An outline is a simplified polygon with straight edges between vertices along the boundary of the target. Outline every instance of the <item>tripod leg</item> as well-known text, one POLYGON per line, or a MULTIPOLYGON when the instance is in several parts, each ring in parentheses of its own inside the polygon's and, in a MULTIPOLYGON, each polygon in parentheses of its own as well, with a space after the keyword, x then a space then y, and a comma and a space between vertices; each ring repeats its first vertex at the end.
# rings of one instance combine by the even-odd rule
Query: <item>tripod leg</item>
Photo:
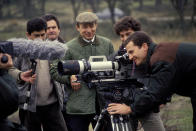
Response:
POLYGON ((115 116, 111 115, 110 117, 112 126, 113 131, 114 131, 114 122, 113 117, 115 116))
POLYGON ((119 131, 119 125, 120 124, 116 123, 116 128, 117 130, 115 131, 119 131))
POLYGON ((97 122, 95 127, 93 131, 98 131, 98 130, 100 127, 100 122, 97 122))
POLYGON ((101 125, 101 121, 104 117, 104 113, 108 110, 104 109, 102 109, 102 110, 98 118, 97 122, 93 131, 98 131, 101 125))
POLYGON ((124 117, 120 116, 120 122, 122 127, 122 131, 125 131, 125 124, 123 122, 123 118, 124 117))
POLYGON ((126 131, 129 131, 127 122, 125 122, 125 125, 126 131))

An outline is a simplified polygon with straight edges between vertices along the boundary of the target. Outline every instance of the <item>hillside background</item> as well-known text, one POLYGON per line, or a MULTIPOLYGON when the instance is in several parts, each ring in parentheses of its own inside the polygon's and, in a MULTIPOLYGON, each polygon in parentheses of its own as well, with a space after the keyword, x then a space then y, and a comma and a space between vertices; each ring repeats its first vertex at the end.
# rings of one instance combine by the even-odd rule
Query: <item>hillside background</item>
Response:
MULTIPOLYGON (((56 15, 60 22, 61 28, 61 37, 66 41, 68 41, 79 34, 75 30, 74 18, 79 12, 86 11, 93 11, 97 13, 102 11, 108 7, 112 13, 112 9, 116 8, 121 9, 124 13, 124 15, 130 15, 136 19, 141 22, 143 30, 147 32, 151 35, 155 43, 164 42, 175 42, 196 43, 196 22, 195 18, 196 8, 196 0, 0 0, 0 40, 6 40, 13 37, 25 37, 26 27, 26 23, 29 19, 34 17, 39 16, 50 13, 56 15)), ((190 99, 182 96, 174 95, 172 98, 172 102, 167 104, 166 106, 161 109, 161 116, 167 131, 192 131, 192 108, 190 103, 190 99)), ((98 26, 97 34, 107 37, 112 40, 115 49, 117 49, 121 43, 118 36, 114 32, 113 25, 118 18, 117 15, 114 19, 108 17, 99 21, 98 26)), ((14 121, 17 121, 17 113, 9 117, 14 121)))

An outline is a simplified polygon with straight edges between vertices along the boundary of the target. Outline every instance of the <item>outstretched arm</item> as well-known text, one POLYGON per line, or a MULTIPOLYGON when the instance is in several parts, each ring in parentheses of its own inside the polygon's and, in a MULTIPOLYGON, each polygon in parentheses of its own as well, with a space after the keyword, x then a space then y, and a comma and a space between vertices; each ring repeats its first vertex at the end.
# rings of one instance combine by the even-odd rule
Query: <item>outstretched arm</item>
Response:
POLYGON ((36 78, 36 74, 32 75, 32 70, 25 71, 23 72, 14 67, 12 67, 8 69, 8 73, 17 80, 18 83, 21 83, 22 81, 31 83, 32 84, 33 84, 36 78))

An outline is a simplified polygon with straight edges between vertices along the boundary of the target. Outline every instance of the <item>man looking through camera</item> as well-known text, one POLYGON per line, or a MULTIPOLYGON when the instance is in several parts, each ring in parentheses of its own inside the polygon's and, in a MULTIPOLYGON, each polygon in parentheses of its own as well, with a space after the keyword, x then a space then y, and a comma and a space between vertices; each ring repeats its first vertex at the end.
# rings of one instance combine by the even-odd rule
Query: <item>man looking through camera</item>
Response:
MULTIPOLYGON (((114 29, 116 33, 116 34, 120 36, 120 41, 121 39, 122 43, 119 48, 118 53, 121 53, 118 55, 122 55, 121 52, 122 54, 121 49, 122 51, 124 47, 123 44, 129 36, 135 32, 136 31, 140 31, 141 29, 141 25, 138 21, 134 19, 130 16, 126 16, 117 21, 115 25, 114 24, 114 29)), ((165 131, 162 120, 161 119, 159 114, 156 109, 156 111, 153 111, 142 117, 139 117, 138 119, 141 123, 145 131, 165 131)), ((146 69, 142 69, 144 73, 144 71, 146 69)), ((126 53, 125 51, 124 53, 126 53)), ((155 107, 157 108, 159 107, 155 107)))
POLYGON ((135 61, 137 66, 144 64, 146 64, 148 68, 148 72, 150 73, 149 82, 146 86, 148 87, 147 89, 138 91, 135 97, 135 101, 129 105, 113 103, 109 105, 108 110, 109 114, 130 114, 130 113, 134 115, 141 114, 148 112, 153 109, 153 107, 159 105, 169 96, 175 93, 184 96, 190 97, 193 109, 193 131, 196 131, 196 118, 195 120, 196 112, 196 88, 192 85, 194 85, 196 70, 196 52, 195 54, 196 47, 194 44, 180 43, 161 43, 157 45, 153 44, 150 37, 144 32, 139 31, 133 34, 125 41, 124 45, 126 49, 129 56, 129 59, 135 61))

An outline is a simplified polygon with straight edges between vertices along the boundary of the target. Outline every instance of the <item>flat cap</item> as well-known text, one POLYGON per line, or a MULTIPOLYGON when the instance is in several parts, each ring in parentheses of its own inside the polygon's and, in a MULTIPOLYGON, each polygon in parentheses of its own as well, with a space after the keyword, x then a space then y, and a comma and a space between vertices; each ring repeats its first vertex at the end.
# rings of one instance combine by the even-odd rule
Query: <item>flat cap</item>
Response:
POLYGON ((84 13, 80 13, 76 18, 76 22, 80 23, 84 23, 93 22, 98 20, 98 18, 95 13, 89 12, 82 12, 84 13))

